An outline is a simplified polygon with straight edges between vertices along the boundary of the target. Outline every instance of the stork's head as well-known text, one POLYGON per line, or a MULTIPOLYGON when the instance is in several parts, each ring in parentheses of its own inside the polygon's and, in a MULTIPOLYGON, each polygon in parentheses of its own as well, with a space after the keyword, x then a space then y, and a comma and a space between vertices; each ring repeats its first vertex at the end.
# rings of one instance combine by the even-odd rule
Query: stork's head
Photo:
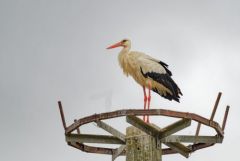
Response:
POLYGON ((123 40, 119 42, 108 47, 107 49, 110 49, 118 47, 129 48, 131 47, 131 41, 128 39, 123 39, 123 40))

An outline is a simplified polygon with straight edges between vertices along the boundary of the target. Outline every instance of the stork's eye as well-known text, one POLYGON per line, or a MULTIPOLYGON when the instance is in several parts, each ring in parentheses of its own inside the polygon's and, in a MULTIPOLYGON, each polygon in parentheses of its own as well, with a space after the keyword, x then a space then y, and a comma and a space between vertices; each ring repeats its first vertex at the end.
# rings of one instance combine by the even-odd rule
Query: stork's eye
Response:
POLYGON ((125 39, 121 41, 123 42, 124 43, 128 40, 125 39))

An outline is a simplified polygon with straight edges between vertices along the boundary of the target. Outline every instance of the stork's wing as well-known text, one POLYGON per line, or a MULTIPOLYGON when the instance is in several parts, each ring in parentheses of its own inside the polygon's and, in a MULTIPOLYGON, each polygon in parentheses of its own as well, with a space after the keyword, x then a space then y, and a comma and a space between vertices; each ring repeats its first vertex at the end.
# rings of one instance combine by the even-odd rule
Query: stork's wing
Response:
POLYGON ((143 53, 138 54, 142 56, 139 56, 141 62, 142 61, 151 60, 151 61, 159 64, 162 66, 160 68, 164 67, 162 68, 164 68, 166 73, 170 76, 172 76, 172 74, 170 70, 168 68, 168 64, 165 63, 157 59, 150 57, 150 56, 143 53))
POLYGON ((170 76, 172 76, 172 74, 170 70, 168 69, 168 65, 165 63, 161 61, 157 62, 160 64, 161 64, 169 75, 170 76))
POLYGON ((153 79, 155 81, 164 86, 167 90, 166 92, 160 91, 163 89, 158 89, 157 87, 153 87, 152 90, 157 93, 166 98, 170 100, 172 100, 172 99, 178 102, 179 102, 180 95, 182 95, 181 91, 177 85, 173 80, 168 74, 162 74, 153 72, 149 72, 145 73, 142 72, 143 76, 146 78, 148 77, 153 79), (167 91, 169 90, 170 92, 167 91))
POLYGON ((171 77, 172 74, 170 70, 166 69, 168 65, 163 62, 160 61, 152 58, 150 56, 144 55, 145 56, 140 56, 138 59, 139 64, 142 75, 146 78, 150 78, 157 82, 166 88, 169 92, 164 92, 157 88, 153 88, 152 90, 157 93, 166 98, 170 100, 174 99, 175 100, 179 102, 179 98, 180 98, 179 94, 182 95, 181 91, 177 85, 173 80, 171 77))
POLYGON ((159 62, 162 62, 149 56, 142 53, 138 53, 138 56, 136 58, 137 63, 141 68, 143 72, 143 73, 152 72, 164 74, 168 73, 167 72, 164 66, 159 62))

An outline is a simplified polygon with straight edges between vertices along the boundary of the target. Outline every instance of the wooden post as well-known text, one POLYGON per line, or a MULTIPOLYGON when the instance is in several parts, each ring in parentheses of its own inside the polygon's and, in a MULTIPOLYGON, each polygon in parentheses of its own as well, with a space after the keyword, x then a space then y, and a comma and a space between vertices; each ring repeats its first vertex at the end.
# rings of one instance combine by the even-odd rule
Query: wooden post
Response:
POLYGON ((132 127, 128 127, 126 131, 126 161, 162 161, 162 154, 161 143, 157 145, 157 140, 153 137, 147 134, 135 127, 131 126, 132 127))

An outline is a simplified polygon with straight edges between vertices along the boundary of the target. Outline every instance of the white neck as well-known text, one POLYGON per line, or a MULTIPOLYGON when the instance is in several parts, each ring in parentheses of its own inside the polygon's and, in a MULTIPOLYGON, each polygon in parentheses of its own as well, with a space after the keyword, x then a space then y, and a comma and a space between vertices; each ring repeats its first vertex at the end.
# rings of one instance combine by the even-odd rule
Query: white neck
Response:
POLYGON ((130 48, 130 46, 126 46, 128 47, 123 47, 118 56, 119 63, 122 64, 123 62, 124 57, 126 57, 129 52, 130 48))
POLYGON ((129 52, 130 48, 130 47, 128 46, 129 47, 124 47, 120 52, 118 56, 119 65, 120 65, 126 75, 128 75, 128 72, 126 71, 128 58, 127 59, 128 55, 129 52))
POLYGON ((130 48, 130 46, 126 46, 128 47, 123 47, 119 54, 127 54, 129 52, 130 48))

